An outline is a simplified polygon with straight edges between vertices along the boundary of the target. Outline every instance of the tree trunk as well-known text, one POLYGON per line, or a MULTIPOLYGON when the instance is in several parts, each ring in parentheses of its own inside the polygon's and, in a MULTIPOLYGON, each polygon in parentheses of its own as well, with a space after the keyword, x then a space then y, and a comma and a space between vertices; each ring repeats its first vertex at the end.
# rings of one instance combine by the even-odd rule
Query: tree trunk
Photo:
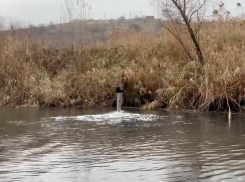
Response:
POLYGON ((196 53, 198 57, 198 59, 202 66, 203 64, 204 66, 204 60, 202 52, 199 44, 195 35, 195 34, 185 13, 185 10, 183 9, 182 8, 178 3, 176 0, 172 0, 172 1, 178 9, 180 11, 182 18, 183 18, 186 25, 188 29, 189 34, 190 33, 193 44, 194 43, 196 51, 196 53))

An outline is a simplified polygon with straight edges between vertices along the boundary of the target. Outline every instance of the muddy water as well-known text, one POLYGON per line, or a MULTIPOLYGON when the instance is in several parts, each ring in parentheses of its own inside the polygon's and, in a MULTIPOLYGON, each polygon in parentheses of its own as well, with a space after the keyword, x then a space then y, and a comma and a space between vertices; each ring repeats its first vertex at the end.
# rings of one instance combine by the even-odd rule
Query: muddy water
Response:
POLYGON ((245 181, 245 124, 244 116, 238 115, 233 115, 233 122, 228 126, 226 115, 214 113, 207 115, 197 115, 193 113, 179 112, 158 111, 143 113, 135 109, 124 109, 119 114, 111 109, 87 109, 73 108, 71 109, 0 109, 0 181, 28 181, 37 182, 41 181, 88 182, 98 182, 102 181, 111 182, 141 181, 145 182, 154 181, 245 181))

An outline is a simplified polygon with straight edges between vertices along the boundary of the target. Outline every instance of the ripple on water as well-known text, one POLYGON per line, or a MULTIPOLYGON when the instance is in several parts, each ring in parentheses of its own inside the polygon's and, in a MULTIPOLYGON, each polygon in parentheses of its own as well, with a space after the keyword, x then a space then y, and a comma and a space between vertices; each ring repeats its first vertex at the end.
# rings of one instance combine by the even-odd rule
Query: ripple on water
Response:
POLYGON ((243 142, 245 137, 235 138, 227 134, 227 130, 223 130, 226 137, 211 136, 204 134, 206 129, 209 131, 215 127, 215 125, 198 120, 196 116, 189 116, 174 114, 164 115, 144 114, 121 112, 113 112, 105 114, 74 116, 70 116, 48 117, 43 118, 37 121, 25 122, 27 121, 19 121, 8 122, 8 130, 4 131, 10 136, 6 137, 1 136, 0 149, 0 181, 89 181, 93 182, 102 181, 112 182, 129 181, 238 181, 244 181, 245 171, 245 148, 243 142))

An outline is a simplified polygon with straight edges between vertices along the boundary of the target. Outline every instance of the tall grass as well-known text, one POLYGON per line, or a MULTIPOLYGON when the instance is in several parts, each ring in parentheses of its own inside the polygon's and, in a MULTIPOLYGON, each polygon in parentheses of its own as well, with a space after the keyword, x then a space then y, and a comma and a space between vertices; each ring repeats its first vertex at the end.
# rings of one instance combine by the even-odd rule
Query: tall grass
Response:
MULTIPOLYGON (((51 48, 48 42, 36 42, 26 39, 21 41, 14 37, 8 37, 2 38, 0 49, 0 106, 72 106, 77 105, 86 107, 105 106, 112 106, 116 100, 115 93, 116 81, 123 72, 126 76, 125 99, 124 104, 131 106, 140 106, 144 109, 153 109, 159 107, 167 107, 171 109, 198 109, 202 111, 211 109, 218 110, 227 109, 228 105, 238 111, 245 102, 245 38, 244 25, 240 23, 216 23, 207 25, 201 31, 202 40, 201 45, 205 59, 204 71, 202 77, 198 72, 198 61, 190 61, 182 48, 169 33, 163 32, 158 34, 142 33, 131 33, 115 30, 112 35, 110 40, 106 42, 100 42, 88 47, 75 47, 67 49, 63 48, 51 48)), ((189 50, 193 52, 191 42, 187 42, 189 50)))

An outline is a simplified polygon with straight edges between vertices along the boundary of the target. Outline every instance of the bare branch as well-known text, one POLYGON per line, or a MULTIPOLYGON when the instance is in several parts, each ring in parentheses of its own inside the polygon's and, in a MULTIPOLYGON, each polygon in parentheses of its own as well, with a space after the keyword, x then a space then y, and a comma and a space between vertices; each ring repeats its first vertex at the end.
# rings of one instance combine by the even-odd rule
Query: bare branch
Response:
MULTIPOLYGON (((199 16, 199 10, 200 10, 205 6, 206 2, 206 0, 204 0, 202 4, 198 6, 198 8, 194 11, 192 12, 188 19, 189 19, 189 22, 191 22, 192 16, 195 14, 197 14, 198 18, 199 16)), ((198 22, 199 22, 199 21, 198 20, 198 22)))
POLYGON ((164 28, 174 36, 177 41, 181 44, 184 50, 188 56, 191 60, 195 60, 193 58, 187 49, 182 40, 181 37, 177 36, 173 31, 172 33, 172 30, 166 26, 160 21, 159 21, 163 28, 164 28))
POLYGON ((164 18, 165 16, 165 21, 160 23, 166 30, 170 32, 181 45, 190 59, 194 60, 193 56, 190 50, 187 49, 187 42, 183 40, 186 39, 186 32, 188 33, 196 51, 196 55, 201 65, 204 65, 204 60, 201 48, 199 42, 199 38, 200 38, 198 34, 200 31, 202 24, 204 20, 204 16, 206 12, 206 5, 208 0, 162 0, 158 0, 158 4, 159 6, 159 1, 162 3, 160 3, 162 10, 162 14, 164 18))

